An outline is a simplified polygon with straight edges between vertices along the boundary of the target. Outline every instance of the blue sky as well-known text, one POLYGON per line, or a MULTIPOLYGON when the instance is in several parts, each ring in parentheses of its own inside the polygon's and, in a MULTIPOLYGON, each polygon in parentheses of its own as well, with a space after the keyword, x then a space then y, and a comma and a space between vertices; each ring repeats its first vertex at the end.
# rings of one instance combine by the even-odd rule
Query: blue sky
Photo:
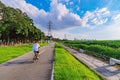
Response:
POLYGON ((80 39, 100 39, 111 40, 120 39, 120 17, 120 0, 0 0, 1 1, 7 6, 9 6, 15 8, 19 8, 24 12, 25 12, 33 19, 35 26, 36 26, 47 34, 47 25, 50 19, 52 22, 52 34, 54 37, 63 39, 65 34, 68 39, 75 39, 73 38, 80 39))
POLYGON ((26 2, 31 4, 35 6, 40 9, 44 9, 45 11, 49 11, 50 3, 52 1, 48 0, 26 0, 26 2))
MULTIPOLYGON (((101 0, 90 0, 92 1, 88 0, 58 0, 58 3, 62 3, 63 4, 69 9, 71 9, 71 11, 81 16, 82 18, 86 12, 87 11, 93 11, 98 8, 102 8, 106 6, 110 1, 108 0, 103 0, 105 1, 101 0)), ((46 11, 50 11, 50 4, 51 0, 26 0, 26 2, 31 4, 35 6, 40 9, 44 9, 46 11)))

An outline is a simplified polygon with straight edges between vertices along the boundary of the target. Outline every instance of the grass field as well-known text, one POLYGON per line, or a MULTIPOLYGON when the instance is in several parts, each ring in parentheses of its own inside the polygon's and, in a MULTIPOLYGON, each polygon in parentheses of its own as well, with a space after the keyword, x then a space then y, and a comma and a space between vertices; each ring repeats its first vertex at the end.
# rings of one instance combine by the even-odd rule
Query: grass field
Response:
MULTIPOLYGON (((0 63, 2 63, 11 59, 17 57, 26 53, 32 51, 32 44, 25 44, 27 45, 15 46, 4 46, 0 47, 0 63)), ((40 43, 40 46, 44 46, 48 44, 47 43, 40 43)))
POLYGON ((97 75, 96 74, 96 73, 89 69, 84 65, 77 60, 70 54, 68 54, 70 53, 66 51, 61 45, 57 44, 56 43, 55 52, 55 65, 54 69, 55 67, 54 74, 54 79, 57 80, 104 80, 97 75))

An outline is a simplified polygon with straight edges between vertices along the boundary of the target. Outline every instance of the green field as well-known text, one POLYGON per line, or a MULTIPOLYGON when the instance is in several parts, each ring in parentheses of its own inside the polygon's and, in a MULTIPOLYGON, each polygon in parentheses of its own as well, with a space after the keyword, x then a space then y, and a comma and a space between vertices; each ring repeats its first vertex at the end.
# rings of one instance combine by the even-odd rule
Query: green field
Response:
POLYGON ((70 46, 75 49, 78 50, 80 49, 78 48, 81 48, 85 50, 85 53, 96 56, 97 57, 101 58, 105 60, 109 60, 110 57, 118 59, 120 59, 119 55, 120 57, 120 40, 83 40, 85 41, 80 40, 78 41, 63 41, 64 44, 68 46, 70 46))
MULTIPOLYGON (((26 53, 32 51, 32 44, 24 44, 26 45, 16 46, 4 46, 0 47, 0 63, 2 63, 11 59, 17 57, 26 53)), ((46 43, 40 43, 40 46, 44 46, 48 44, 46 43)))
POLYGON ((56 44, 55 49, 55 58, 54 77, 55 80, 104 80, 102 79, 97 75, 96 74, 96 73, 89 69, 87 68, 89 67, 87 67, 81 63, 75 58, 67 51, 60 45, 58 44, 56 44))

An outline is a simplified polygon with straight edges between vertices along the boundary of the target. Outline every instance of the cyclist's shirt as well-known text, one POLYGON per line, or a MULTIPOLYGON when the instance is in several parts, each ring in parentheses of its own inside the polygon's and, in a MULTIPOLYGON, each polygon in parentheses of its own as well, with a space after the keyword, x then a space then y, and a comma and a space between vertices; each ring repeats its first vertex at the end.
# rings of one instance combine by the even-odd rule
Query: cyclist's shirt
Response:
POLYGON ((36 44, 33 44, 32 50, 35 51, 40 51, 38 50, 40 46, 38 43, 34 43, 36 44))

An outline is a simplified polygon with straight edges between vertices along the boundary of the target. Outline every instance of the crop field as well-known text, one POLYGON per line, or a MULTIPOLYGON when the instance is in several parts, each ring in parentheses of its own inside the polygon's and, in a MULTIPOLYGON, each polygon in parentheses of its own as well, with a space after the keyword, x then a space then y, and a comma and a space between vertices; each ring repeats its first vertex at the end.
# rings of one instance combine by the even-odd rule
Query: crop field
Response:
POLYGON ((104 80, 101 78, 94 72, 80 62, 75 58, 67 51, 59 44, 56 44, 55 49, 55 58, 54 73, 54 79, 57 80, 104 80))
POLYGON ((109 60, 110 57, 118 59, 120 59, 120 41, 118 40, 81 40, 77 41, 63 41, 63 42, 65 45, 70 46, 75 49, 79 50, 80 48, 85 50, 86 53, 92 55, 93 55, 100 58, 107 60, 109 60))

